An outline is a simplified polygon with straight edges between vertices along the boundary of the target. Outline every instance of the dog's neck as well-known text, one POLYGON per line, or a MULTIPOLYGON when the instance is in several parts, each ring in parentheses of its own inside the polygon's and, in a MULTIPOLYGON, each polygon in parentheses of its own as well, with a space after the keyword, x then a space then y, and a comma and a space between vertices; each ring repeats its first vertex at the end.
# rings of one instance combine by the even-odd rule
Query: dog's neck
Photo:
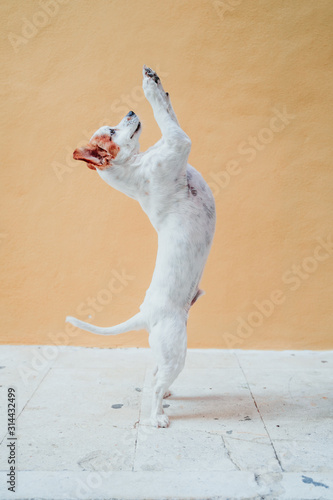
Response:
POLYGON ((150 183, 149 174, 152 161, 150 153, 152 149, 151 147, 149 150, 132 155, 126 162, 114 162, 108 169, 102 170, 97 169, 98 174, 108 185, 140 203, 141 207, 148 217, 155 230, 160 234, 161 228, 161 220, 164 216, 164 211, 159 209, 156 205, 156 199, 152 202, 152 197, 148 195, 150 183))
POLYGON ((138 201, 138 197, 140 190, 140 184, 141 176, 137 174, 142 162, 142 157, 143 153, 136 153, 129 158, 126 162, 121 162, 114 161, 110 167, 104 170, 97 169, 98 173, 103 180, 112 187, 117 190, 138 201))

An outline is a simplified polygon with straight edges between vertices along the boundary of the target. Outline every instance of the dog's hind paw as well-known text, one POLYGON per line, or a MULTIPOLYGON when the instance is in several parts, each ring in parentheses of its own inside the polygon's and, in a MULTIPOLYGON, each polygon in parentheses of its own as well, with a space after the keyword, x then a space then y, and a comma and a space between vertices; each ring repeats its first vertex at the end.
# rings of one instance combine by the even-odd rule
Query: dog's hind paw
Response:
POLYGON ((165 414, 161 414, 151 418, 151 423, 153 426, 159 428, 157 427, 165 428, 169 426, 169 419, 167 415, 165 414))

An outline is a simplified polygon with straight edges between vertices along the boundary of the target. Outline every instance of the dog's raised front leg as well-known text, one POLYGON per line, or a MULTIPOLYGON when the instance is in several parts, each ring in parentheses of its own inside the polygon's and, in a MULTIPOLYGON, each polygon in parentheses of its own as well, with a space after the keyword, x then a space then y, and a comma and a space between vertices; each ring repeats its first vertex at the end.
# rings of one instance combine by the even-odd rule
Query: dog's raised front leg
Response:
POLYGON ((169 118, 179 126, 179 124, 175 113, 172 107, 169 95, 168 93, 164 91, 161 81, 157 74, 150 68, 144 65, 143 70, 143 88, 145 95, 147 99, 150 103, 153 109, 154 114, 157 113, 163 114, 165 110, 169 116, 169 118))
POLYGON ((165 92, 158 76, 154 71, 146 66, 143 67, 143 89, 146 97, 152 107, 155 119, 162 133, 162 137, 167 141, 188 151, 189 154, 191 146, 191 142, 189 138, 181 128, 171 104, 169 94, 165 92))

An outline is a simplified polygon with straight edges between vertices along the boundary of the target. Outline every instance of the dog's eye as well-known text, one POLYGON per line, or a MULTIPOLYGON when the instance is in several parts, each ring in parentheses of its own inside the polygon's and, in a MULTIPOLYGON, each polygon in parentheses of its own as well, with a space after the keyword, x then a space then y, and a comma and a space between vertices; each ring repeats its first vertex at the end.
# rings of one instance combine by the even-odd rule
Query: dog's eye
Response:
POLYGON ((114 135, 116 131, 115 130, 115 129, 110 128, 110 136, 114 135))

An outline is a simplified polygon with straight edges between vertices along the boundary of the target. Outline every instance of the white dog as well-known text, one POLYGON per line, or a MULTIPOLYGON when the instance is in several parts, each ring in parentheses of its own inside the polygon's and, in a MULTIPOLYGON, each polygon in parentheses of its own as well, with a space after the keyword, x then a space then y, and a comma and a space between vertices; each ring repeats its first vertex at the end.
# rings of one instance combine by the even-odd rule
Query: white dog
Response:
POLYGON ((95 169, 103 180, 112 187, 137 200, 149 218, 158 235, 158 248, 156 264, 152 280, 138 314, 122 324, 108 328, 97 327, 68 316, 66 321, 89 332, 106 335, 113 335, 133 330, 146 329, 149 333, 149 342, 157 361, 152 405, 151 422, 158 427, 168 427, 169 421, 162 408, 163 398, 170 394, 168 389, 184 367, 187 345, 187 319, 190 308, 203 292, 198 287, 210 249, 215 229, 215 203, 210 189, 202 177, 187 161, 191 146, 191 140, 180 127, 170 102, 169 95, 164 91, 159 78, 150 68, 143 66, 143 91, 153 110, 154 115, 163 137, 145 152, 139 153, 139 138, 141 131, 141 123, 134 112, 130 111, 115 128, 105 126, 97 130, 86 147, 75 150, 73 158, 87 162, 89 168, 95 169))

